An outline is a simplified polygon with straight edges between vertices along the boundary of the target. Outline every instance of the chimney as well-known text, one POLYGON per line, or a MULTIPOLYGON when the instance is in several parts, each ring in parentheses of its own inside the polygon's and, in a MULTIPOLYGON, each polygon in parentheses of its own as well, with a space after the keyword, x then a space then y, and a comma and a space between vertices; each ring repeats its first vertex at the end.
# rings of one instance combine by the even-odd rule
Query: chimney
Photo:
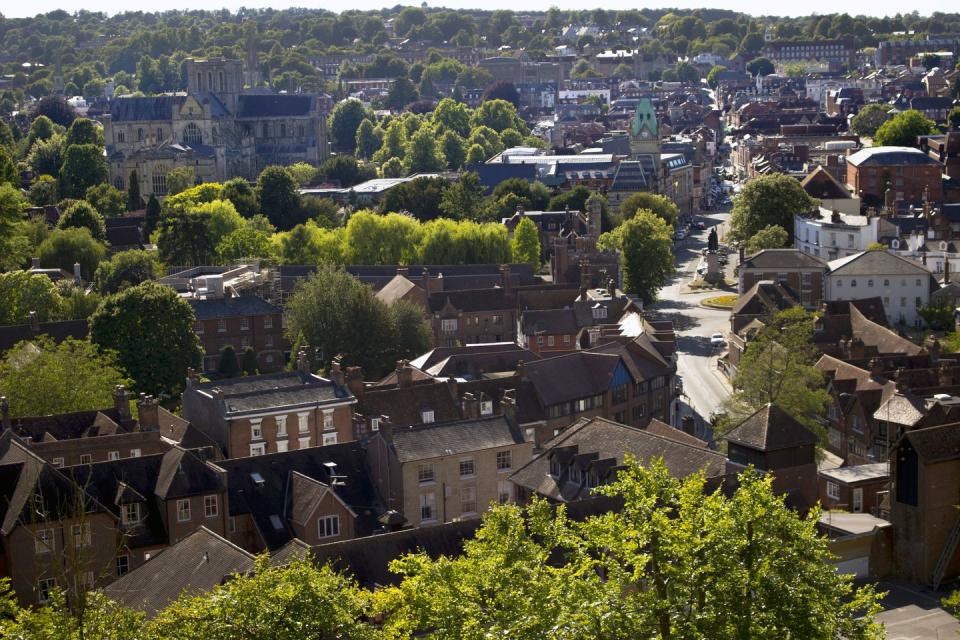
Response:
POLYGON ((941 386, 952 386, 952 377, 949 369, 945 362, 939 366, 938 372, 938 381, 941 386))
POLYGON ((944 271, 943 280, 944 284, 949 284, 950 280, 950 272, 949 257, 945 255, 944 258, 944 271))
POLYGON ((431 292, 430 281, 430 276, 429 269, 424 265, 421 275, 421 288, 423 289, 427 296, 429 296, 431 292))
POLYGON ((463 419, 471 419, 479 417, 479 403, 473 394, 468 392, 463 395, 461 402, 463 419))
POLYGON ((831 213, 831 222, 835 223, 840 223, 842 219, 841 220, 841 215, 839 211, 837 209, 833 209, 831 213))
POLYGON ((521 380, 525 379, 526 375, 525 374, 525 361, 522 360, 518 360, 515 372, 515 375, 521 380))
POLYGON ((885 207, 889 213, 893 213, 895 208, 895 194, 893 190, 888 187, 884 193, 884 197, 885 207))
POLYGON ((198 377, 195 369, 191 367, 188 367, 186 373, 186 388, 189 389, 193 388, 198 381, 198 377))
POLYGON ((301 375, 308 376, 311 374, 311 363, 306 350, 302 349, 297 354, 297 370, 301 375))
POLYGON ((82 281, 81 266, 79 262, 75 262, 73 266, 73 275, 75 285, 80 285, 82 281))
POLYGON ((512 290, 512 282, 511 277, 512 277, 510 265, 504 264, 500 265, 501 285, 504 290, 508 292, 512 290))
POLYGON ((744 245, 741 244, 738 250, 739 256, 738 265, 742 264, 744 262, 745 258, 745 249, 744 245))
POLYGON ((871 377, 880 377, 883 373, 883 366, 881 360, 878 358, 872 358, 869 363, 869 368, 871 377))
POLYGON ((515 390, 511 389, 509 390, 505 390, 501 401, 501 410, 508 423, 512 426, 516 426, 516 409, 515 390))
POLYGON ((935 363, 939 362, 942 349, 942 345, 938 339, 933 339, 927 350, 932 362, 935 363))
POLYGON ((35 333, 40 333, 40 326, 39 317, 36 311, 29 311, 29 318, 31 331, 35 333))
POLYGON ((365 388, 362 368, 358 366, 352 366, 347 368, 345 378, 347 387, 354 396, 359 399, 363 396, 365 388))
POLYGON ((579 265, 580 269, 580 299, 585 300, 587 299, 587 292, 590 287, 591 281, 591 269, 589 261, 585 260, 582 260, 579 265))
POLYGON ((392 445, 393 441, 393 425, 388 415, 381 415, 379 419, 379 432, 387 443, 392 445))
POLYGON ((613 278, 609 278, 607 284, 607 291, 612 300, 616 298, 616 286, 615 282, 613 278))
POLYGON ((3 429, 7 430, 11 428, 10 405, 6 396, 0 396, 0 423, 3 429))
POLYGON ((35 270, 40 269, 41 267, 41 262, 39 257, 32 257, 31 260, 31 268, 35 270))
POLYGON ((125 385, 116 385, 113 395, 115 409, 120 419, 125 420, 131 417, 129 396, 124 386, 125 385))
POLYGON ((894 382, 895 382, 897 391, 904 392, 907 390, 907 383, 906 376, 904 368, 900 367, 896 371, 894 375, 894 382))
POLYGON ((402 389, 412 386, 412 370, 407 360, 400 360, 396 362, 397 386, 402 389))
POLYGON ((406 277, 410 276, 409 275, 409 268, 405 266, 400 266, 402 267, 397 267, 396 274, 396 275, 406 277))
POLYGON ((153 396, 147 395, 141 393, 137 401, 138 416, 141 431, 158 431, 160 428, 159 413, 159 406, 158 402, 153 396))
POLYGON ((224 397, 223 390, 219 387, 215 387, 211 390, 211 394, 214 400, 218 405, 222 405, 224 402, 224 397))
POLYGON ((341 355, 337 355, 331 363, 328 378, 339 387, 344 387, 345 383, 344 373, 341 364, 341 355))

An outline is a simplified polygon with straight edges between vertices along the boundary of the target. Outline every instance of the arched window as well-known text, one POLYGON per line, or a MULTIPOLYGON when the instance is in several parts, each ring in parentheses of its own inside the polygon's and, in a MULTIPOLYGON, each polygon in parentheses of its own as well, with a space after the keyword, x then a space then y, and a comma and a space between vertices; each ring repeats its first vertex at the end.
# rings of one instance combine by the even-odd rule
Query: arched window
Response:
POLYGON ((124 180, 121 176, 117 176, 114 180, 114 185, 116 189, 121 190, 125 190, 124 181, 124 180))
POLYGON ((185 128, 183 132, 183 143, 189 145, 200 145, 203 143, 202 138, 202 132, 196 124, 191 122, 185 128))
POLYGON ((137 133, 137 140, 139 141, 143 141, 144 136, 144 132, 142 128, 138 128, 137 133))
POLYGON ((120 143, 124 143, 125 141, 125 134, 124 130, 118 128, 117 133, 117 142, 120 143))
POLYGON ((226 89, 225 80, 223 70, 219 71, 219 83, 220 91, 225 93, 226 89))

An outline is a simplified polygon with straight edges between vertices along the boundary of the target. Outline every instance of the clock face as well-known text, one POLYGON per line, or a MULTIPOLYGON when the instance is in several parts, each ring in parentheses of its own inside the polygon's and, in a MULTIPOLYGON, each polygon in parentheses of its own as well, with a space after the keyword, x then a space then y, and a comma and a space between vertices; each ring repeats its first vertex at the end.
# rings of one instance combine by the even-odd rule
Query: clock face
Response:
POLYGON ((644 129, 641 133, 640 137, 644 139, 648 139, 652 136, 649 130, 644 129))

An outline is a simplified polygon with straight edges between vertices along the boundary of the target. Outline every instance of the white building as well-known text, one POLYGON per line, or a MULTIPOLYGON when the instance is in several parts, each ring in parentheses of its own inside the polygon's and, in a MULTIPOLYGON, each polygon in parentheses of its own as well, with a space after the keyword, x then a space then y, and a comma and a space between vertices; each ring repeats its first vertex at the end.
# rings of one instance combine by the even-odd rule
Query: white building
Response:
POLYGON ((888 321, 891 326, 922 326, 922 321, 917 310, 929 303, 931 290, 936 286, 930 270, 921 264, 887 251, 876 250, 863 252, 830 261, 824 285, 824 300, 829 301, 855 300, 874 297, 882 298, 888 321))
POLYGON ((795 247, 803 252, 829 260, 850 256, 865 250, 873 243, 878 242, 880 218, 876 216, 853 215, 834 210, 820 208, 818 217, 794 216, 794 235, 795 247))

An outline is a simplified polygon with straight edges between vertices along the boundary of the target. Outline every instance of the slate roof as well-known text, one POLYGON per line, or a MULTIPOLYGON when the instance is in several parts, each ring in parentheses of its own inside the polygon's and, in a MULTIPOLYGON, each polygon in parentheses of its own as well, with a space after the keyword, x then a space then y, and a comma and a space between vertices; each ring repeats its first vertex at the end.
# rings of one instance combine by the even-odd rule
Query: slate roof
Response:
POLYGON ((573 309, 552 309, 548 310, 534 310, 524 311, 521 315, 522 333, 527 336, 532 336, 536 334, 576 334, 580 328, 578 323, 576 314, 573 309))
POLYGON ((230 516, 250 514, 268 549, 273 550, 281 548, 296 537, 289 520, 299 516, 293 508, 311 503, 309 492, 294 496, 293 473, 315 481, 314 487, 321 485, 333 489, 338 498, 357 514, 356 531, 358 536, 369 535, 381 526, 376 519, 384 510, 367 470, 364 445, 357 441, 340 444, 220 461, 215 465, 227 471, 230 516), (344 477, 342 483, 332 483, 331 474, 344 477), (253 473, 259 474, 260 482, 254 478, 253 473), (333 470, 325 463, 334 463, 333 470))
POLYGON ((33 340, 39 335, 46 335, 53 339, 57 344, 68 338, 73 338, 81 340, 87 337, 89 329, 86 319, 40 323, 40 332, 35 332, 30 324, 4 326, 0 327, 0 355, 5 352, 21 341, 33 340))
POLYGON ((731 315, 772 315, 778 312, 798 305, 798 298, 791 288, 783 283, 763 280, 755 283, 748 291, 738 298, 731 311, 731 315))
POLYGON ((885 479, 890 477, 890 470, 887 462, 847 466, 826 470, 822 470, 818 473, 825 478, 846 484, 854 484, 859 482, 885 479))
POLYGON ((41 442, 52 438, 56 440, 67 440, 109 433, 128 432, 136 424, 131 420, 122 420, 114 407, 98 410, 84 411, 34 417, 19 417, 11 420, 11 429, 17 436, 33 442, 41 442))
POLYGON ((512 371, 518 360, 522 359, 522 355, 532 355, 536 360, 540 357, 513 342, 501 342, 499 343, 471 344, 460 346, 438 346, 410 361, 411 365, 424 370, 430 369, 455 357, 470 358, 482 355, 495 354, 501 354, 511 365, 506 370, 512 371))
POLYGON ((358 411, 369 416, 387 415, 395 427, 405 427, 422 423, 422 410, 433 410, 436 422, 443 422, 460 419, 461 415, 459 403, 454 386, 445 381, 429 379, 429 382, 420 382, 407 387, 373 387, 366 389, 358 401, 358 411))
POLYGON ((237 118, 286 117, 304 117, 310 115, 313 98, 308 95, 282 94, 253 94, 238 96, 237 118))
POLYGON ((177 599, 181 593, 202 594, 211 590, 233 575, 251 572, 255 563, 254 556, 205 527, 201 527, 178 543, 156 554, 147 562, 119 578, 103 590, 107 597, 124 605, 145 612, 150 618, 177 599))
POLYGON ((848 190, 831 174, 821 166, 819 166, 801 181, 801 185, 810 196, 815 198, 838 199, 849 199, 853 197, 848 190))
POLYGON ((819 257, 791 248, 782 248, 780 249, 766 249, 746 257, 741 265, 741 269, 783 270, 817 268, 826 270, 827 261, 819 257))
POLYGON ((660 428, 648 431, 602 418, 582 418, 545 444, 542 452, 510 476, 511 481, 550 499, 566 502, 586 497, 591 493, 582 485, 570 483, 566 474, 558 478, 550 475, 550 458, 557 450, 575 447, 571 455, 582 456, 586 466, 594 466, 613 474, 625 465, 628 454, 643 465, 661 457, 672 477, 683 478, 703 470, 709 479, 727 475, 727 460, 723 454, 688 442, 681 431, 677 437, 670 437, 660 428))
POLYGON ((173 119, 173 109, 181 105, 186 98, 186 95, 163 95, 161 96, 139 97, 119 97, 111 102, 111 121, 116 122, 155 121, 167 121, 173 119))
POLYGON ((401 299, 411 291, 417 288, 417 285, 403 275, 397 274, 382 288, 376 294, 377 299, 386 304, 390 305, 394 302, 401 299))
POLYGON ((517 303, 514 292, 499 288, 494 289, 450 291, 437 292, 430 295, 428 301, 430 313, 440 313, 445 306, 449 304, 459 311, 468 312, 478 312, 516 309, 517 303))
POLYGON ((523 434, 503 416, 489 416, 480 418, 440 423, 432 423, 414 427, 398 428, 393 431, 393 447, 401 463, 453 455, 475 451, 511 446, 525 442, 523 434))
POLYGON ((904 393, 898 392, 889 397, 886 401, 877 408, 873 414, 874 420, 889 422, 910 427, 920 422, 926 416, 926 408, 924 400, 908 392, 904 393))
POLYGON ((912 430, 907 432, 903 437, 908 440, 921 459, 928 464, 950 460, 960 459, 960 423, 953 423, 944 425, 912 430))
POLYGON ((885 147, 870 147, 862 149, 846 158, 846 163, 855 166, 923 165, 937 165, 937 162, 918 149, 910 147, 887 146, 885 147))
POLYGON ((193 309, 197 320, 202 320, 251 316, 282 315, 282 309, 254 295, 206 299, 189 299, 188 301, 193 309))
POLYGON ((525 376, 532 384, 543 405, 547 406, 599 394, 607 390, 616 368, 621 362, 620 356, 615 354, 586 352, 581 351, 532 362, 525 366, 525 376))
POLYGON ((354 398, 346 388, 339 387, 329 380, 316 375, 305 375, 296 371, 220 380, 206 383, 193 383, 187 392, 203 392, 212 395, 214 389, 220 389, 223 394, 225 414, 232 415, 284 407, 304 406, 343 400, 350 400, 354 398))
POLYGON ((791 416, 777 406, 769 404, 754 413, 726 434, 726 440, 753 449, 766 452, 807 445, 814 445, 818 443, 818 437, 791 416))
POLYGON ((930 276, 931 272, 928 268, 913 261, 887 251, 864 251, 847 257, 839 258, 828 263, 831 276, 869 276, 892 275, 930 276))

